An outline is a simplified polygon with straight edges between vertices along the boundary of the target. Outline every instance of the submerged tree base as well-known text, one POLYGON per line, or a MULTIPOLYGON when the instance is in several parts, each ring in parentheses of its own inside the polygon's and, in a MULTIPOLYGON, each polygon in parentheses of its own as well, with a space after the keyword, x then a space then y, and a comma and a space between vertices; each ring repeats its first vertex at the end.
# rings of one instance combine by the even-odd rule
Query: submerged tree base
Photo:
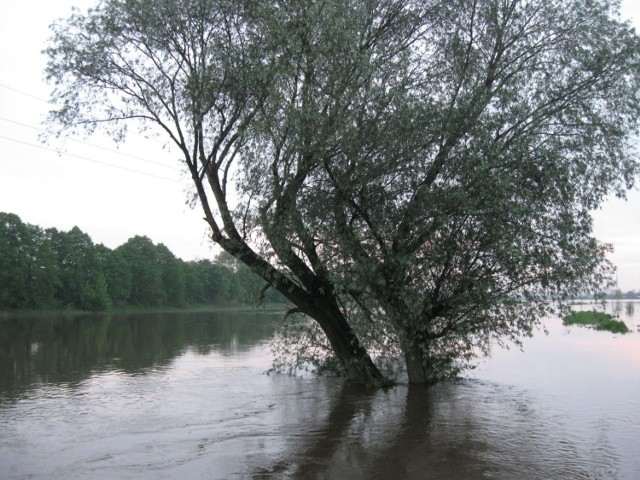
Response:
POLYGON ((628 333, 629 329, 623 321, 615 320, 612 315, 603 312, 591 311, 574 312, 563 318, 563 325, 574 325, 591 326, 598 330, 606 330, 615 333, 628 333))

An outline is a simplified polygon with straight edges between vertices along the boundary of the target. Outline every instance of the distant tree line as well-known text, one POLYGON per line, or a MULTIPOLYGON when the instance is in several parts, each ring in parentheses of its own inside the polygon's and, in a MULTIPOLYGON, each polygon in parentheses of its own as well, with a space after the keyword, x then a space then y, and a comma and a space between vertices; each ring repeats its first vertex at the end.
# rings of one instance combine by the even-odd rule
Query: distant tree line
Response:
POLYGON ((607 298, 616 300, 629 299, 640 299, 640 290, 638 291, 631 290, 624 292, 619 289, 614 290, 614 291, 607 293, 607 298))
POLYGON ((595 295, 591 292, 585 292, 579 295, 577 295, 573 298, 581 300, 599 298, 597 299, 617 300, 621 300, 640 299, 640 290, 629 290, 625 292, 619 289, 618 289, 608 291, 604 292, 596 292, 595 295))
POLYGON ((74 227, 67 232, 52 228, 45 229, 24 222, 15 214, 0 212, 0 310, 62 308, 70 308, 95 311, 107 310, 112 306, 181 307, 232 302, 245 304, 258 302, 264 282, 246 267, 224 253, 213 261, 205 259, 186 262, 175 256, 164 244, 156 244, 146 236, 136 236, 114 249, 93 242, 89 235, 74 227))

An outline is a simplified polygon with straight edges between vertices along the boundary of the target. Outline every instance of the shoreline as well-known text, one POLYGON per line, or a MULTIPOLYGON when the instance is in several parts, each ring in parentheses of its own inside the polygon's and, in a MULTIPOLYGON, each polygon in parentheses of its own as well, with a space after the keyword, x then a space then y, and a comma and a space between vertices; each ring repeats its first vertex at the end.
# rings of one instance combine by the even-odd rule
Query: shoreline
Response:
POLYGON ((104 311, 92 311, 60 308, 58 309, 33 309, 9 311, 0 311, 0 320, 25 318, 34 317, 65 317, 88 316, 144 314, 179 313, 235 312, 258 313, 283 313, 287 311, 287 306, 277 303, 271 303, 264 305, 257 306, 231 303, 229 304, 205 305, 197 305, 185 307, 149 307, 133 306, 113 307, 104 311))

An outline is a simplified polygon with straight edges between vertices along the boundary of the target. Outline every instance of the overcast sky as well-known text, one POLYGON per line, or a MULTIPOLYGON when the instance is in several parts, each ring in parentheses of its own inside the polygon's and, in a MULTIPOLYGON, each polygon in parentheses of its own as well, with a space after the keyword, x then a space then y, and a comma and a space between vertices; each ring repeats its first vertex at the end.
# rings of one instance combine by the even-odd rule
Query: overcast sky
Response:
MULTIPOLYGON (((207 230, 200 211, 186 206, 189 182, 182 172, 177 156, 164 149, 161 141, 132 135, 119 147, 104 137, 96 136, 87 139, 59 141, 42 144, 38 136, 48 109, 47 101, 49 88, 44 80, 45 57, 41 53, 49 37, 49 25, 58 18, 68 16, 73 5, 83 9, 94 4, 92 0, 4 1, 0 21, 0 211, 15 213, 28 223, 67 230, 76 225, 91 236, 95 242, 114 248, 136 234, 148 236, 155 242, 164 244, 177 255, 186 260, 211 257, 214 253, 207 239, 207 230)), ((640 289, 640 191, 629 192, 628 201, 612 199, 593 215, 596 238, 614 244, 615 252, 610 258, 618 267, 618 283, 622 290, 640 289)), ((623 18, 632 20, 640 31, 640 0, 624 0, 622 12, 623 18)))

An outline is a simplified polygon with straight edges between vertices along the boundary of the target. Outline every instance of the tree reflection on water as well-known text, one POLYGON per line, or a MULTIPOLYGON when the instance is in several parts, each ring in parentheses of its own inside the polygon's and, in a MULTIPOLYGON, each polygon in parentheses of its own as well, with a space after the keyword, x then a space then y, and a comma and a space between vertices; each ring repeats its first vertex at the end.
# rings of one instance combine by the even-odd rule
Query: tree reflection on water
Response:
POLYGON ((239 312, 210 313, 166 313, 156 314, 56 316, 5 319, 0 322, 0 399, 18 396, 21 391, 35 384, 50 383, 66 383, 72 385, 85 379, 94 373, 114 369, 129 373, 139 373, 151 368, 157 369, 167 365, 189 347, 200 354, 207 354, 214 350, 222 353, 249 348, 258 342, 271 338, 274 328, 273 319, 265 316, 259 321, 252 315, 239 312))
POLYGON ((442 478, 450 479, 505 478, 532 479, 546 478, 563 479, 616 477, 619 458, 606 435, 600 437, 595 448, 578 432, 573 432, 571 423, 560 421, 551 414, 540 410, 538 400, 528 392, 472 380, 460 380, 431 387, 415 386, 400 386, 388 392, 370 392, 348 384, 336 389, 324 417, 302 427, 300 432, 291 432, 294 442, 268 466, 260 466, 252 472, 251 479, 287 478, 304 479, 348 478, 353 479, 409 479, 442 478))

